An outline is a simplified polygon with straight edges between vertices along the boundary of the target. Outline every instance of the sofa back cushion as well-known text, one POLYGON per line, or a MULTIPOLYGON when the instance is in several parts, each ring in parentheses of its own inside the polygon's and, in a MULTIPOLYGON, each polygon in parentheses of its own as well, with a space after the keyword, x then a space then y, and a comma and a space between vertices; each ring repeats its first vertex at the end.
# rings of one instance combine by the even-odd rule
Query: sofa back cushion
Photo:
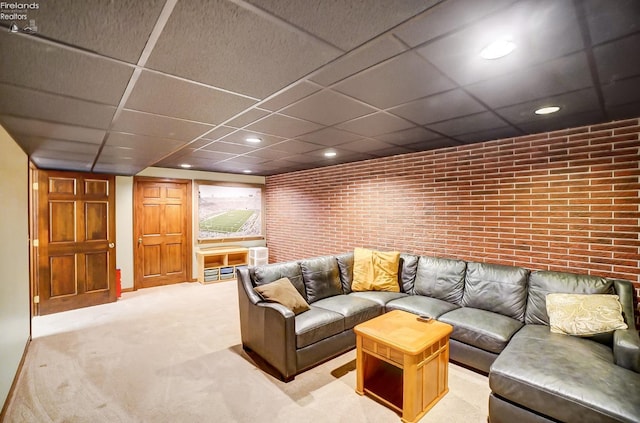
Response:
POLYGON ((298 262, 294 261, 288 262, 260 265, 250 268, 250 273, 255 286, 264 285, 278 280, 285 277, 288 278, 304 299, 308 301, 302 276, 301 268, 298 262))
POLYGON ((464 306, 478 308, 498 313, 524 322, 525 309, 527 302, 527 279, 529 270, 518 267, 484 263, 468 262, 467 266, 462 304, 464 306))
POLYGON ((339 273, 343 291, 343 293, 348 294, 352 292, 351 287, 353 279, 354 252, 350 252, 348 253, 344 253, 336 256, 337 264, 338 262, 339 273))
POLYGON ((529 277, 528 296, 525 323, 530 324, 542 324, 549 325, 549 321, 546 304, 546 295, 550 293, 602 294, 614 294, 613 281, 597 276, 585 275, 562 272, 546 271, 533 271, 529 277))
POLYGON ((398 274, 401 292, 404 292, 408 294, 413 294, 414 290, 414 285, 418 264, 418 260, 419 256, 403 253, 400 254, 399 274, 398 274))
POLYGON ((324 256, 300 261, 303 282, 306 290, 308 303, 312 303, 321 299, 336 295, 343 294, 338 263, 334 256, 324 256))
POLYGON ((446 301, 454 304, 461 305, 463 297, 466 265, 466 261, 458 260, 420 256, 417 265, 417 269, 414 287, 414 294, 426 296, 446 301))

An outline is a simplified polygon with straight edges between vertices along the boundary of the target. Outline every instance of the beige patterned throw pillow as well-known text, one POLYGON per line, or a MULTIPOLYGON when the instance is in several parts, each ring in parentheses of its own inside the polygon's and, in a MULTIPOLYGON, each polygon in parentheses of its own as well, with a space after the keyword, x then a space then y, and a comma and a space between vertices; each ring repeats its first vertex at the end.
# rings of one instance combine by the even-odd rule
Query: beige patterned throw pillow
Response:
POLYGON ((622 317, 622 308, 617 295, 595 294, 571 294, 553 293, 546 296, 546 305, 551 332, 579 336, 588 336, 612 331, 618 329, 624 329, 628 328, 622 317))

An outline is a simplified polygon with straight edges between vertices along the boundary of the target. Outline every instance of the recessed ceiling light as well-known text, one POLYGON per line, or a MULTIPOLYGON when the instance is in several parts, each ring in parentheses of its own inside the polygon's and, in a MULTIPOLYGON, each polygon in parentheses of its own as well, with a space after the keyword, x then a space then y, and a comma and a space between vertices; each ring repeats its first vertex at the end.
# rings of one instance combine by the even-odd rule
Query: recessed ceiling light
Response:
POLYGON ((245 140, 248 142, 254 143, 258 143, 262 142, 262 139, 257 137, 247 137, 245 140))
POLYGON ((548 107, 543 107, 536 110, 535 111, 534 113, 538 115, 544 115, 554 113, 560 110, 560 107, 556 106, 546 106, 548 107))
POLYGON ((252 173, 252 170, 245 169, 247 170, 243 170, 243 173, 248 174, 252 173))
POLYGON ((482 58, 490 60, 497 59, 505 56, 509 54, 514 51, 516 47, 515 43, 510 40, 506 39, 502 39, 494 42, 490 44, 480 51, 480 55, 482 58))
POLYGON ((180 167, 186 169, 188 169, 192 167, 192 165, 185 163, 181 164, 180 163, 180 167))
POLYGON ((324 153, 324 156, 329 158, 332 157, 334 157, 338 154, 334 151, 328 151, 324 153))

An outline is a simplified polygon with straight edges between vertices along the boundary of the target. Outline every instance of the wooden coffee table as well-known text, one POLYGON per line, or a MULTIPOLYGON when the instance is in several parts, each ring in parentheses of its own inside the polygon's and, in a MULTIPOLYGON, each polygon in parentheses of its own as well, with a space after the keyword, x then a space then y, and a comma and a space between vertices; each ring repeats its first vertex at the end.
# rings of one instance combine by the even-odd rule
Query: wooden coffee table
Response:
POLYGON ((416 314, 395 310, 358 325, 354 328, 357 338, 357 381, 356 392, 361 395, 367 394, 398 412, 403 422, 416 422, 448 392, 449 336, 453 329, 451 325, 433 320, 429 322, 418 321, 416 314))

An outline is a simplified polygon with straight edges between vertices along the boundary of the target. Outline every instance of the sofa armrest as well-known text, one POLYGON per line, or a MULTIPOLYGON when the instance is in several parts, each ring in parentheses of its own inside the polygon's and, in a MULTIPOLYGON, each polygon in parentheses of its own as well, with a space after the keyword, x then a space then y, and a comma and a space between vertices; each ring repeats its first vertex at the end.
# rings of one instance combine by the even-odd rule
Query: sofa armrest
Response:
POLYGON ((247 268, 238 268, 237 272, 241 335, 243 347, 252 350, 273 367, 281 374, 284 380, 290 380, 296 373, 296 350, 295 317, 293 312, 281 304, 263 301, 253 288, 247 268))
POLYGON ((640 373, 640 338, 638 334, 635 330, 627 329, 625 330, 618 330, 614 331, 613 346, 614 362, 620 366, 634 371, 640 373))
POLYGON ((613 280, 616 293, 619 297, 622 308, 623 317, 628 326, 627 330, 614 330, 613 345, 614 360, 617 365, 640 373, 640 338, 635 326, 633 304, 634 292, 632 283, 628 280, 613 280))

